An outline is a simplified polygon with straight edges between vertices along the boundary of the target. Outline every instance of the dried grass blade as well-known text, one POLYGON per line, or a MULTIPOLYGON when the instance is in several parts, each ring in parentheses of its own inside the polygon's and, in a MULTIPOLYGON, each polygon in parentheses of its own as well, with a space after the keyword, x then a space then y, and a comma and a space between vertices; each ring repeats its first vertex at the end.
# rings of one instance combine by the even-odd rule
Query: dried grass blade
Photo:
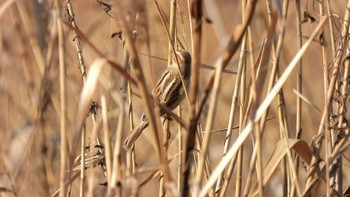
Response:
POLYGON ((76 127, 77 131, 80 131, 82 127, 87 114, 89 109, 89 107, 91 100, 96 88, 99 76, 103 66, 107 63, 107 59, 97 58, 91 65, 87 78, 86 83, 83 88, 80 98, 78 111, 77 116, 77 122, 76 127))

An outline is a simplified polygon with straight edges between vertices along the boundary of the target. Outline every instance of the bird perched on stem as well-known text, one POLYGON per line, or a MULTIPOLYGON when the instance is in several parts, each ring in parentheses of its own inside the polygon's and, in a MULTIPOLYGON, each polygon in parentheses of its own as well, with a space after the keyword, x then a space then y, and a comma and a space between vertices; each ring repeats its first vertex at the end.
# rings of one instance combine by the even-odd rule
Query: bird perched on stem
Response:
MULTIPOLYGON (((185 50, 181 49, 176 49, 176 54, 178 62, 177 65, 177 61, 169 66, 165 70, 152 91, 152 94, 156 96, 160 104, 166 107, 170 110, 172 110, 176 108, 186 96, 185 94, 184 85, 185 85, 187 90, 190 81, 191 69, 191 56, 189 52, 185 50), (182 83, 182 78, 184 83, 182 83)), ((133 145, 139 136, 142 132, 148 125, 147 117, 143 113, 140 123, 131 131, 129 135, 124 142, 124 146, 127 150, 133 145)), ((167 115, 164 110, 160 109, 161 116, 167 115)))

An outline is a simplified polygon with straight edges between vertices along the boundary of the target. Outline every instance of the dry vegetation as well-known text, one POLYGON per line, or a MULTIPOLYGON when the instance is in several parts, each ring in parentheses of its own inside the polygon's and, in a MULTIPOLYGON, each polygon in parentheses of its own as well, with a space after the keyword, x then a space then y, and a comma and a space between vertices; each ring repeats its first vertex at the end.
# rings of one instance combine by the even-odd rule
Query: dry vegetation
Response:
POLYGON ((275 0, 210 1, 190 0, 149 1, 145 0, 93 0, 89 1, 53 0, 30 1, 22 0, 2 0, 0 4, 0 140, 0 196, 246 196, 350 196, 349 112, 350 58, 349 38, 350 2, 326 0, 275 0), (173 46, 181 45, 192 53, 192 75, 187 97, 172 115, 172 121, 161 120, 157 103, 150 93, 158 78, 172 58, 173 46), (124 150, 122 143, 128 134, 139 121, 143 111, 147 112, 151 124, 141 135, 132 150, 124 150))

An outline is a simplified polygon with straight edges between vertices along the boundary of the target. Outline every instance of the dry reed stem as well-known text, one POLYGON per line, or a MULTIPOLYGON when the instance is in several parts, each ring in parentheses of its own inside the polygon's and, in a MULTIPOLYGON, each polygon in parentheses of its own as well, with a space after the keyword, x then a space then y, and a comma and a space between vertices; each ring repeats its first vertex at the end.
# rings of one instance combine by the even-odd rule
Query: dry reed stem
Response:
MULTIPOLYGON (((183 138, 182 131, 183 129, 181 125, 179 123, 178 126, 178 155, 178 160, 177 177, 177 187, 178 191, 181 191, 181 185, 183 177, 183 149, 184 151, 183 142, 183 138)), ((182 117, 182 113, 181 106, 178 106, 177 109, 177 113, 180 118, 182 117)))
MULTIPOLYGON (((348 126, 346 122, 347 122, 345 115, 346 108, 347 104, 347 99, 349 95, 348 91, 349 83, 346 82, 349 81, 349 75, 350 71, 349 70, 350 64, 348 58, 345 58, 343 64, 344 64, 343 77, 340 83, 339 83, 341 87, 341 93, 338 112, 340 115, 337 127, 340 131, 344 130, 348 130, 344 132, 349 135, 349 129, 345 127, 348 126)), ((335 191, 330 194, 341 194, 343 190, 343 168, 342 157, 340 157, 336 162, 332 163, 330 169, 332 169, 332 167, 337 166, 337 170, 335 174, 335 182, 336 186, 331 188, 335 190, 335 191)), ((346 53, 346 57, 349 57, 350 53, 349 46, 349 42, 348 45, 346 53)), ((332 146, 336 146, 337 145, 337 141, 336 141, 330 145, 332 146)), ((347 137, 343 136, 341 137, 344 139, 347 137)))
MULTIPOLYGON (((253 109, 253 98, 256 97, 256 92, 253 88, 253 84, 260 84, 258 88, 255 89, 260 89, 263 87, 259 87, 264 83, 260 82, 254 82, 258 79, 264 79, 266 76, 266 71, 260 72, 260 70, 266 70, 266 68, 264 68, 268 63, 271 50, 271 44, 272 44, 271 40, 273 39, 275 26, 276 23, 275 16, 274 19, 268 30, 267 34, 267 38, 264 40, 258 55, 257 60, 255 65, 251 64, 251 76, 250 81, 248 86, 251 90, 250 89, 248 96, 250 97, 246 101, 244 105, 246 110, 243 119, 243 125, 246 125, 248 120, 250 117, 252 113, 253 109)), ((255 164, 257 153, 257 146, 254 146, 254 150, 250 161, 249 171, 244 192, 244 195, 248 195, 248 189, 250 188, 251 180, 255 164)), ((244 129, 244 126, 242 126, 240 129, 244 129)), ((256 111, 256 107, 254 107, 254 111, 256 111)))
MULTIPOLYGON (((252 72, 249 86, 252 86, 253 81, 260 77, 260 69, 261 65, 265 65, 267 60, 263 60, 265 59, 262 57, 267 57, 269 56, 264 56, 264 54, 268 53, 264 51, 269 51, 270 46, 271 47, 268 43, 269 39, 265 39, 262 45, 257 58, 256 65, 251 65, 251 68, 252 72), (257 70, 257 74, 255 74, 254 70, 257 70)), ((253 146, 253 153, 251 157, 248 173, 243 196, 249 195, 248 194, 251 183, 253 172, 255 165, 256 156, 257 146, 253 146)), ((250 114, 250 109, 251 111, 253 96, 255 96, 249 92, 249 97, 248 102, 245 103, 246 112, 245 112, 244 116, 243 125, 246 125, 250 114)), ((272 33, 268 33, 268 37, 271 37, 272 33)), ((274 29, 274 27, 269 27, 270 30, 274 29)), ((243 126, 239 129, 243 130, 244 126, 243 126)), ((268 31, 271 32, 273 31, 268 31)))
MULTIPOLYGON (((322 44, 321 42, 322 59, 322 63, 324 80, 324 88, 325 100, 325 104, 327 104, 327 99, 326 95, 328 90, 328 80, 329 72, 328 63, 328 59, 327 54, 328 56, 328 50, 327 45, 326 43, 322 44)), ((329 123, 328 118, 326 118, 324 123, 325 133, 326 133, 325 138, 325 157, 329 159, 329 151, 333 151, 328 149, 328 146, 331 150, 333 148, 332 147, 329 140, 330 140, 330 135, 328 135, 330 131, 328 128, 329 128, 329 123)), ((324 5, 323 0, 319 2, 319 13, 322 18, 324 15, 324 5)), ((331 182, 330 179, 331 178, 329 173, 326 173, 326 185, 329 186, 331 182)), ((322 30, 321 36, 323 36, 325 40, 327 37, 326 32, 326 28, 328 27, 324 26, 322 30)), ((331 192, 329 187, 326 187, 326 196, 329 197, 331 192)), ((326 171, 328 172, 330 168, 330 163, 329 165, 328 160, 326 160, 326 171)))
MULTIPOLYGON (((296 17, 296 21, 298 46, 299 51, 303 44, 302 37, 301 14, 300 1, 301 0, 296 0, 295 3, 296 10, 297 12, 296 17)), ((301 132, 302 128, 301 126, 302 112, 302 105, 301 98, 297 96, 296 101, 296 132, 295 136, 298 140, 300 137, 301 132)), ((303 65, 303 58, 301 58, 299 62, 298 70, 297 72, 297 76, 296 91, 300 93, 301 94, 303 93, 302 88, 303 79, 302 81, 303 65)), ((298 173, 298 166, 296 166, 296 169, 298 173)))
MULTIPOLYGON (((168 120, 164 120, 163 125, 163 135, 162 142, 164 150, 164 152, 166 153, 165 157, 167 161, 168 159, 168 141, 170 136, 169 135, 170 130, 169 129, 169 122, 168 120)), ((159 197, 165 197, 166 195, 166 191, 164 187, 164 182, 163 177, 161 172, 159 180, 159 197)))
POLYGON ((186 134, 184 148, 185 152, 184 153, 184 160, 185 170, 183 174, 182 184, 181 189, 181 194, 185 197, 190 195, 190 188, 189 179, 191 167, 188 163, 188 159, 190 153, 188 150, 194 148, 193 143, 197 125, 196 116, 196 104, 198 92, 198 84, 200 72, 199 68, 200 64, 201 56, 201 50, 202 28, 202 14, 203 10, 202 5, 202 0, 193 1, 191 7, 188 0, 188 8, 192 20, 191 23, 191 33, 192 55, 191 76, 190 93, 189 104, 190 108, 189 117, 189 133, 186 134), (191 145, 187 142, 192 141, 191 145))
MULTIPOLYGON (((98 165, 100 165, 101 160, 100 159, 101 155, 98 155, 94 153, 94 148, 97 147, 101 146, 101 145, 97 137, 97 133, 101 130, 102 124, 103 124, 101 119, 98 119, 96 123, 93 125, 91 139, 93 139, 88 145, 87 147, 89 151, 89 152, 85 154, 88 156, 84 161, 84 165, 86 169, 89 169, 89 172, 87 177, 88 179, 87 184, 87 188, 84 184, 83 188, 86 191, 83 191, 82 195, 89 197, 93 197, 93 195, 95 187, 96 177, 96 173, 93 169, 98 165)), ((107 179, 106 173, 106 169, 102 169, 104 172, 105 177, 103 178, 107 179)), ((101 151, 101 147, 97 150, 102 152, 100 153, 104 153, 104 151, 101 151)), ((104 157, 104 156, 105 155, 101 156, 104 157)))
MULTIPOLYGON (((298 51, 302 47, 303 43, 302 36, 301 15, 301 11, 300 0, 296 0, 295 2, 296 12, 296 29, 298 51)), ((301 124, 302 116, 302 104, 301 99, 303 99, 299 96, 297 96, 296 99, 296 117, 295 128, 296 132, 295 133, 295 138, 300 140, 301 136, 302 128, 301 124)), ((302 57, 299 62, 297 73, 296 91, 301 95, 302 93, 302 85, 303 79, 302 81, 303 66, 303 62, 302 57)), ((294 166, 295 166, 296 175, 298 176, 299 172, 299 158, 295 156, 295 162, 294 166)), ((295 186, 294 183, 291 187, 291 196, 295 196, 295 186)))
MULTIPOLYGON (((189 31, 191 32, 190 36, 191 36, 190 42, 190 46, 193 47, 193 38, 192 37, 193 33, 192 35, 193 29, 193 22, 192 17, 188 17, 189 19, 189 31)), ((191 9, 190 0, 187 0, 187 4, 188 16, 191 16, 191 9)), ((193 49, 192 47, 192 52, 193 50, 193 49)))
MULTIPOLYGON (((347 133, 343 136, 335 137, 338 138, 346 138, 345 135, 350 133, 349 132, 344 130, 348 130, 348 126, 346 116, 345 118, 345 113, 347 109, 347 99, 349 94, 348 90, 349 84, 348 82, 350 77, 349 76, 350 72, 349 70, 350 64, 348 59, 346 58, 343 63, 344 67, 343 74, 342 78, 340 79, 339 86, 341 96, 340 95, 338 113, 340 114, 337 126, 337 132, 342 132, 347 133)), ((326 169, 327 172, 331 169, 335 167, 336 169, 336 173, 329 173, 334 176, 332 182, 330 184, 332 190, 330 193, 331 195, 340 194, 342 193, 343 189, 342 184, 343 186, 343 166, 342 157, 339 157, 335 162, 330 164, 331 165, 328 170, 326 169)), ((333 147, 337 145, 339 139, 335 140, 337 141, 332 142, 331 146, 333 147)), ((346 57, 349 57, 350 53, 350 51, 348 47, 347 48, 346 53, 346 57)), ((341 134, 336 134, 339 135, 343 135, 341 134)), ((328 158, 330 157, 325 157, 328 158)))
MULTIPOLYGON (((240 135, 245 121, 244 116, 245 113, 244 102, 246 98, 247 91, 246 84, 246 73, 247 67, 243 66, 241 81, 240 94, 240 102, 239 107, 240 111, 239 118, 239 128, 238 135, 240 135)), ((236 191, 236 196, 241 196, 242 190, 243 170, 243 165, 244 149, 243 144, 238 151, 237 156, 237 164, 236 187, 235 185, 236 191)), ((249 38, 250 27, 248 27, 248 34, 246 35, 248 40, 248 45, 252 46, 252 41, 250 36, 249 38)), ((231 163, 232 169, 232 170, 228 169, 226 175, 226 177, 230 176, 229 175, 228 173, 232 174, 233 170, 233 166, 231 163)), ((253 66, 254 59, 252 53, 251 53, 250 57, 251 63, 250 65, 253 66)), ((221 195, 220 193, 220 196, 224 196, 226 192, 221 195)), ((248 65, 247 64, 247 59, 244 64, 248 65)), ((228 182, 229 178, 226 178, 228 182)), ((251 51, 250 48, 249 51, 251 51)))
MULTIPOLYGON (((82 44, 81 40, 77 34, 76 31, 74 37, 75 46, 77 51, 77 55, 79 63, 79 67, 82 77, 83 82, 85 83, 86 79, 86 69, 84 61, 83 53, 82 48, 82 44)), ((76 28, 74 29, 79 29, 75 21, 75 15, 73 11, 72 5, 70 0, 66 0, 66 12, 69 22, 71 22, 72 27, 76 28)))
MULTIPOLYGON (((80 188, 80 196, 84 196, 84 192, 85 172, 85 158, 86 132, 86 128, 84 124, 82 132, 81 130, 81 172, 80 179, 81 177, 80 188)), ((75 31, 75 38, 74 40, 77 52, 77 55, 79 63, 79 68, 82 75, 82 80, 85 86, 86 78, 86 68, 84 64, 84 60, 83 56, 82 45, 81 41, 78 35, 77 36, 77 31, 75 31)), ((68 18, 68 21, 71 22, 72 27, 76 29, 79 29, 75 21, 75 17, 72 6, 70 0, 66 0, 65 5, 66 5, 65 10, 66 13, 68 18)), ((96 118, 95 115, 92 115, 92 121, 95 125, 95 123, 96 118)), ((91 192, 87 193, 91 195, 91 192)), ((93 180, 93 178, 90 179, 93 180)))
MULTIPOLYGON (((81 135, 80 141, 81 139, 80 153, 81 157, 80 155, 80 191, 79 195, 80 197, 84 197, 85 195, 85 191, 86 169, 85 164, 86 156, 85 152, 86 153, 85 149, 86 145, 86 127, 85 122, 80 133, 81 135)), ((90 179, 93 180, 92 175, 90 179)), ((93 190, 92 187, 90 191, 93 190)), ((90 158, 92 158, 91 156, 90 158)))
MULTIPOLYGON (((81 172, 76 172, 78 173, 75 173, 69 177, 69 178, 65 183, 65 187, 68 187, 70 185, 79 177, 80 173, 81 172)), ((60 191, 61 193, 62 188, 61 187, 59 188, 49 196, 53 197, 59 195, 60 191)), ((67 193, 69 193, 68 191, 67 193)))
MULTIPOLYGON (((128 177, 132 175, 135 175, 136 171, 136 166, 135 151, 134 146, 129 150, 127 151, 126 158, 126 166, 127 170, 126 175, 128 177)), ((132 90, 132 88, 130 82, 127 83, 128 107, 129 105, 128 115, 130 132, 132 132, 134 129, 134 123, 133 116, 134 118, 133 109, 132 90)), ((129 55, 126 48, 123 48, 123 65, 125 69, 126 67, 128 71, 130 71, 129 66, 129 55)), ((134 194, 134 192, 131 193, 134 194)))
MULTIPOLYGON (((282 30, 279 35, 278 40, 277 46, 274 45, 276 44, 272 44, 271 49, 272 56, 274 59, 272 67, 268 85, 267 90, 267 92, 271 92, 270 91, 275 82, 276 78, 276 74, 278 70, 277 66, 278 66, 280 54, 282 49, 282 43, 284 35, 284 23, 286 22, 281 22, 282 24, 281 26, 283 27, 282 30), (277 56, 276 53, 276 47, 279 47, 279 50, 277 56)), ((268 16, 268 20, 271 27, 274 27, 276 24, 276 14, 273 13, 272 8, 271 1, 266 1, 268 16)), ((262 131, 264 131, 267 115, 269 109, 267 109, 267 111, 262 117, 262 119, 260 123, 260 127, 262 131)), ((285 21, 284 17, 283 19, 282 17, 282 21, 285 21)), ((284 16, 286 16, 286 13, 283 13, 284 16)))
MULTIPOLYGON (((67 144, 66 121, 66 113, 67 115, 66 106, 66 77, 65 56, 64 43, 63 26, 60 20, 56 18, 57 27, 58 35, 58 43, 59 59, 60 91, 60 128, 61 126, 60 135, 61 140, 60 149, 60 188, 62 189, 59 196, 62 197, 66 196, 65 191, 65 175, 67 156, 67 144)), ((60 2, 59 0, 56 0, 56 5, 57 13, 59 14, 61 13, 60 2)))
MULTIPOLYGON (((172 63, 172 54, 174 47, 176 43, 176 15, 177 1, 175 0, 171 0, 170 5, 170 15, 169 34, 169 40, 168 53, 168 57, 167 66, 170 66, 172 63)), ((168 160, 168 153, 167 155, 168 147, 168 142, 170 135, 169 126, 169 122, 166 118, 164 121, 163 130, 163 145, 164 151, 166 154, 164 159, 168 160)), ((164 183, 163 176, 161 173, 159 183, 160 181, 159 190, 159 196, 165 196, 166 192, 164 188, 164 183)), ((164 23, 163 24, 165 27, 164 23)))
POLYGON ((124 19, 121 15, 121 13, 118 6, 117 10, 119 22, 126 42, 126 46, 131 59, 131 63, 134 69, 136 74, 138 87, 140 91, 141 96, 144 101, 146 114, 147 114, 150 126, 152 132, 150 133, 155 142, 155 148, 159 161, 166 185, 172 182, 170 176, 169 171, 165 157, 164 151, 161 146, 161 140, 158 134, 158 129, 155 117, 152 103, 149 98, 149 92, 146 86, 144 75, 141 66, 140 61, 139 61, 135 47, 132 41, 130 33, 125 23, 124 19))
POLYGON ((113 162, 110 186, 113 189, 117 189, 116 195, 120 195, 122 191, 121 184, 120 185, 122 178, 122 166, 121 157, 122 149, 121 151, 122 145, 122 135, 124 127, 124 125, 125 113, 124 115, 125 108, 123 100, 119 94, 118 102, 117 102, 120 109, 120 111, 118 119, 118 126, 116 132, 116 136, 114 144, 113 157, 113 162))
MULTIPOLYGON (((245 36, 242 41, 241 51, 240 56, 240 60, 238 65, 238 69, 237 73, 236 82, 234 86, 234 91, 232 96, 230 112, 228 125, 227 128, 224 144, 223 156, 227 153, 229 146, 231 142, 232 131, 236 109, 237 104, 238 100, 238 93, 240 89, 243 75, 243 70, 246 65, 245 66, 246 50, 246 44, 247 36, 245 36)), ((221 186, 221 182, 223 174, 219 178, 217 183, 215 192, 219 192, 218 191, 221 186)))
POLYGON ((193 1, 191 9, 189 8, 187 9, 192 10, 191 15, 191 16, 193 23, 194 28, 191 33, 192 39, 192 58, 191 73, 190 98, 190 114, 189 121, 191 125, 195 117, 196 113, 196 103, 197 99, 200 75, 201 56, 201 52, 202 30, 202 17, 203 13, 202 3, 204 3, 200 0, 198 1, 193 1))
POLYGON ((175 36, 176 30, 176 14, 177 4, 177 0, 171 0, 170 5, 170 16, 169 33, 169 38, 168 61, 168 66, 171 65, 172 61, 172 57, 173 47, 176 43, 176 39, 175 41, 176 35, 175 36))
POLYGON ((221 78, 221 74, 222 70, 221 62, 219 61, 217 68, 215 74, 216 72, 212 93, 212 99, 209 106, 210 106, 209 109, 207 122, 205 128, 205 132, 202 146, 201 147, 199 158, 198 168, 196 176, 194 183, 194 189, 193 187, 194 192, 193 196, 197 196, 199 194, 197 194, 199 186, 201 183, 203 175, 204 165, 205 160, 209 145, 209 141, 211 133, 210 130, 212 130, 212 126, 214 118, 216 111, 217 100, 218 96, 221 78))
MULTIPOLYGON (((268 57, 270 57, 270 53, 272 53, 272 57, 273 63, 270 76, 268 91, 270 90, 274 82, 277 77, 280 54, 282 49, 283 41, 285 30, 285 22, 288 8, 289 0, 283 2, 282 16, 280 22, 281 26, 280 33, 278 39, 276 49, 273 43, 270 47, 270 43, 265 47, 261 62, 260 63, 257 70, 257 74, 260 73, 256 80, 252 77, 252 83, 251 87, 252 95, 252 108, 250 113, 253 114, 255 113, 258 105, 262 97, 262 92, 256 90, 261 90, 263 86, 266 82, 265 78, 267 77, 267 71, 266 64, 267 66, 268 57)), ((251 162, 257 163, 255 165, 258 181, 258 190, 260 195, 263 196, 263 185, 262 178, 263 174, 262 163, 262 159, 261 140, 264 133, 264 126, 266 121, 268 110, 267 110, 260 120, 260 124, 254 123, 255 144, 256 150, 256 155, 253 155, 251 162)), ((269 39, 273 34, 276 23, 276 13, 273 12, 271 8, 271 1, 266 1, 267 6, 269 27, 268 34, 269 39)), ((285 164, 282 169, 282 177, 286 177, 285 164)), ((255 76, 254 68, 251 68, 252 76, 255 76)), ((280 98, 280 95, 283 94, 282 89, 279 93, 277 98, 280 98)), ((281 114, 280 109, 281 111, 280 105, 278 108, 279 114, 281 114)), ((283 184, 285 189, 286 182, 285 179, 283 184)), ((278 117, 282 123, 281 116, 278 117)))
MULTIPOLYGON (((105 156, 106 167, 107 175, 107 182, 111 184, 112 167, 112 163, 111 158, 112 160, 112 155, 110 141, 111 131, 110 131, 108 118, 107 111, 107 103, 106 98, 105 96, 101 96, 101 105, 102 113, 103 131, 103 136, 105 156)), ((110 187, 112 186, 109 184, 109 188, 110 187)))
POLYGON ((329 0, 325 0, 326 2, 327 15, 332 17, 329 17, 328 22, 329 32, 331 40, 332 56, 333 57, 335 57, 336 53, 336 48, 335 39, 334 35, 335 36, 333 24, 334 23, 333 18, 333 13, 331 11, 331 6, 329 0))
MULTIPOLYGON (((271 76, 268 91, 270 91, 273 84, 275 80, 278 80, 279 76, 279 66, 282 50, 283 45, 285 38, 286 24, 288 12, 289 2, 288 0, 283 2, 281 23, 281 28, 276 47, 276 50, 274 56, 274 62, 272 67, 273 67, 275 73, 270 75, 271 76)), ((289 132, 288 128, 289 126, 286 117, 286 109, 284 103, 285 103, 284 98, 283 90, 282 88, 277 97, 278 106, 277 108, 279 120, 280 130, 280 138, 289 138, 289 132)), ((288 189, 291 185, 288 185, 289 180, 288 182, 287 162, 285 157, 283 163, 282 175, 284 180, 283 185, 283 195, 287 195, 288 193, 288 189)), ((288 150, 288 158, 289 160, 291 155, 289 149, 288 150)), ((266 111, 265 116, 266 117, 267 116, 267 112, 266 111)), ((298 186, 298 190, 300 194, 300 190, 298 186)), ((267 118, 262 118, 265 119, 267 118)))

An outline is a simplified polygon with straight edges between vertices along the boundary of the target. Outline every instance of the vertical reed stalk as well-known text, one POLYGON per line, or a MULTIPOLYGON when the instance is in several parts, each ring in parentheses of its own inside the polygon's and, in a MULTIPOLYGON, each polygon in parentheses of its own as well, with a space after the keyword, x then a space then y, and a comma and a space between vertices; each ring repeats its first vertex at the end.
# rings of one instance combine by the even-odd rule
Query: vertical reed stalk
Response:
MULTIPOLYGON (((61 147, 60 152, 60 189, 61 187, 60 197, 64 197, 65 195, 65 178, 67 158, 67 144, 66 121, 66 87, 65 83, 66 79, 65 57, 64 42, 64 38, 63 27, 61 22, 57 17, 56 24, 57 22, 58 40, 59 61, 60 89, 60 115, 61 113, 60 120, 60 128, 61 126, 60 135, 61 142, 60 147, 61 147)), ((56 1, 56 10, 59 16, 60 16, 61 12, 61 1, 57 0, 56 1)))

